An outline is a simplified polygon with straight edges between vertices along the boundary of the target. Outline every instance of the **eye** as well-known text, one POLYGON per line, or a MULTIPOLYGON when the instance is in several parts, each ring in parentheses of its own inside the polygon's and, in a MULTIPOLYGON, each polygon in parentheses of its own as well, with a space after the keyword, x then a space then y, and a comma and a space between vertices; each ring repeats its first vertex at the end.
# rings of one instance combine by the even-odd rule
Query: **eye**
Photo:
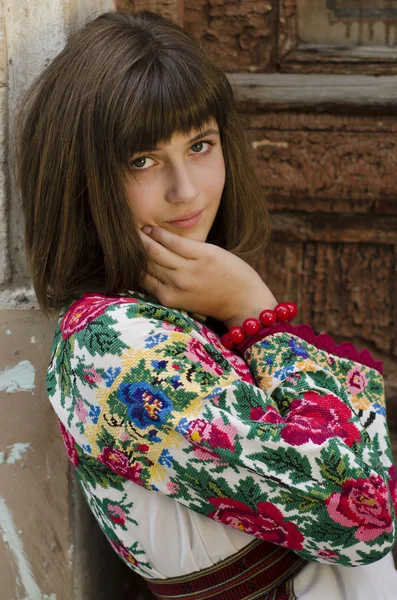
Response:
POLYGON ((193 153, 200 154, 205 154, 207 153, 211 150, 211 146, 214 146, 214 143, 209 141, 203 141, 205 140, 197 142, 191 146, 191 151, 192 149, 193 153))
POLYGON ((130 161, 129 166, 137 170, 145 170, 152 166, 154 166, 149 162, 151 161, 154 165, 154 161, 148 157, 144 156, 142 156, 130 161))

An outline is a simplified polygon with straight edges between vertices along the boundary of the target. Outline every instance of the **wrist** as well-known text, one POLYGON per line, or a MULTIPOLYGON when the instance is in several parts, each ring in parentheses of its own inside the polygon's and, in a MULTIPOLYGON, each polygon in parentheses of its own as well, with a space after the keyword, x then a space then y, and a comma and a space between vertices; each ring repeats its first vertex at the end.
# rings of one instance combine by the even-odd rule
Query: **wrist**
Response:
POLYGON ((292 302, 286 302, 277 305, 272 309, 267 308, 262 310, 259 315, 259 319, 252 316, 244 319, 244 313, 242 313, 240 323, 235 325, 235 319, 230 319, 226 322, 233 324, 231 328, 228 327, 229 331, 222 336, 221 342, 227 349, 232 350, 234 347, 244 343, 247 337, 250 338, 258 333, 262 327, 267 328, 272 328, 279 321, 290 321, 295 317, 298 311, 296 304, 292 302))
POLYGON ((262 298, 255 298, 255 301, 247 301, 244 306, 239 307, 233 316, 222 322, 228 330, 236 326, 241 326, 246 319, 254 317, 257 318, 262 311, 267 309, 274 310, 278 303, 272 294, 269 292, 262 298))

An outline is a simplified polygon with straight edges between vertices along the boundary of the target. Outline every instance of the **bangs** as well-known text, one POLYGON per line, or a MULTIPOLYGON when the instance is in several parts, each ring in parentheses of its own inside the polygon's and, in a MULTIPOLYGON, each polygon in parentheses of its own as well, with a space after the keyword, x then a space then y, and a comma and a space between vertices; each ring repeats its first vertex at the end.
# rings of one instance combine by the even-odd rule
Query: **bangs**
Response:
POLYGON ((122 164, 127 164, 133 154, 152 151, 162 143, 168 143, 175 132, 187 134, 194 130, 200 131, 209 120, 215 119, 221 131, 224 128, 228 112, 233 106, 228 82, 225 76, 221 77, 213 72, 210 63, 206 72, 191 60, 181 60, 180 55, 164 54, 159 53, 148 61, 146 56, 145 65, 134 65, 133 75, 131 71, 126 78, 123 91, 115 94, 118 106, 113 109, 113 114, 121 116, 117 121, 114 133, 115 150, 117 158, 122 164))

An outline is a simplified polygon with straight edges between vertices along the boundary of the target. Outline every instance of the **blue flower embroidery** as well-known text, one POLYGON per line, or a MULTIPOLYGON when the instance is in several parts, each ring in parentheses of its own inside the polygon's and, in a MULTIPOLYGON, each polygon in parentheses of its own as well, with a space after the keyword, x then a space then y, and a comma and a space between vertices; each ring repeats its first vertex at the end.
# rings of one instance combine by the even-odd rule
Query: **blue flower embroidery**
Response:
POLYGON ((308 352, 304 349, 302 345, 301 345, 293 338, 292 338, 289 343, 289 347, 291 348, 295 355, 299 356, 303 358, 307 358, 308 356, 308 352))
POLYGON ((178 389, 179 387, 183 386, 183 384, 180 380, 180 376, 178 375, 177 375, 173 377, 172 376, 171 383, 174 388, 174 389, 178 389))
POLYGON ((283 367, 275 372, 274 376, 278 379, 283 380, 290 376, 294 371, 294 367, 290 365, 289 366, 283 367))
POLYGON ((204 397, 203 400, 210 400, 215 397, 219 396, 222 391, 222 388, 220 387, 215 387, 211 392, 211 393, 204 397))
POLYGON ((157 431, 156 429, 152 429, 151 431, 150 429, 148 436, 150 441, 153 442, 157 442, 157 443, 162 441, 160 437, 158 436, 157 435, 157 431))
POLYGON ((376 402, 373 406, 373 409, 374 407, 376 413, 383 415, 381 416, 386 416, 386 408, 377 403, 376 402))
POLYGON ((145 348, 152 348, 156 346, 162 342, 168 339, 168 335, 163 333, 159 333, 148 337, 145 342, 145 348))
POLYGON ((89 416, 94 424, 95 424, 98 422, 98 418, 101 411, 101 409, 99 406, 95 405, 91 405, 90 411, 89 412, 89 416))
POLYGON ((128 406, 129 419, 140 428, 145 428, 154 424, 162 424, 166 422, 167 415, 172 411, 172 401, 162 391, 153 389, 148 383, 143 381, 132 384, 121 384, 118 391, 118 396, 119 400, 128 406))
POLYGON ((172 465, 173 458, 168 449, 164 448, 159 458, 159 464, 164 466, 171 467, 172 465))
POLYGON ((89 444, 83 444, 82 446, 83 450, 84 450, 88 453, 91 453, 91 445, 89 444))
POLYGON ((185 417, 183 417, 179 422, 175 429, 177 429, 175 430, 183 435, 188 431, 189 427, 189 422, 187 418, 185 417))
POLYGON ((167 363, 167 361, 165 360, 157 361, 159 360, 152 360, 151 363, 154 368, 159 369, 163 369, 166 367, 167 363))
POLYGON ((105 373, 103 377, 106 383, 106 386, 109 387, 111 386, 116 378, 120 373, 121 371, 121 367, 109 367, 105 373))

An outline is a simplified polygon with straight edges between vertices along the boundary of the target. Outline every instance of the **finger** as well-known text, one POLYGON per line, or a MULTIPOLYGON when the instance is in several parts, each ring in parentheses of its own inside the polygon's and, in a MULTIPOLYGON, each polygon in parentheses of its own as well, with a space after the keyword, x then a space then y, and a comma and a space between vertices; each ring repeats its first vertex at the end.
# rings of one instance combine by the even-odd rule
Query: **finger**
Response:
POLYGON ((163 267, 174 270, 181 267, 181 256, 170 250, 150 236, 139 230, 140 235, 146 250, 150 259, 157 264, 163 267))
POLYGON ((191 259, 195 259, 199 258, 203 251, 202 244, 204 243, 182 237, 158 226, 151 228, 151 232, 148 237, 174 253, 185 258, 191 259))
POLYGON ((148 264, 147 273, 149 274, 160 282, 165 285, 170 284, 172 274, 175 270, 168 269, 157 264, 150 260, 148 264))
POLYGON ((145 291, 155 298, 158 298, 159 294, 161 294, 161 288, 164 284, 154 276, 148 272, 141 280, 141 284, 145 291))

